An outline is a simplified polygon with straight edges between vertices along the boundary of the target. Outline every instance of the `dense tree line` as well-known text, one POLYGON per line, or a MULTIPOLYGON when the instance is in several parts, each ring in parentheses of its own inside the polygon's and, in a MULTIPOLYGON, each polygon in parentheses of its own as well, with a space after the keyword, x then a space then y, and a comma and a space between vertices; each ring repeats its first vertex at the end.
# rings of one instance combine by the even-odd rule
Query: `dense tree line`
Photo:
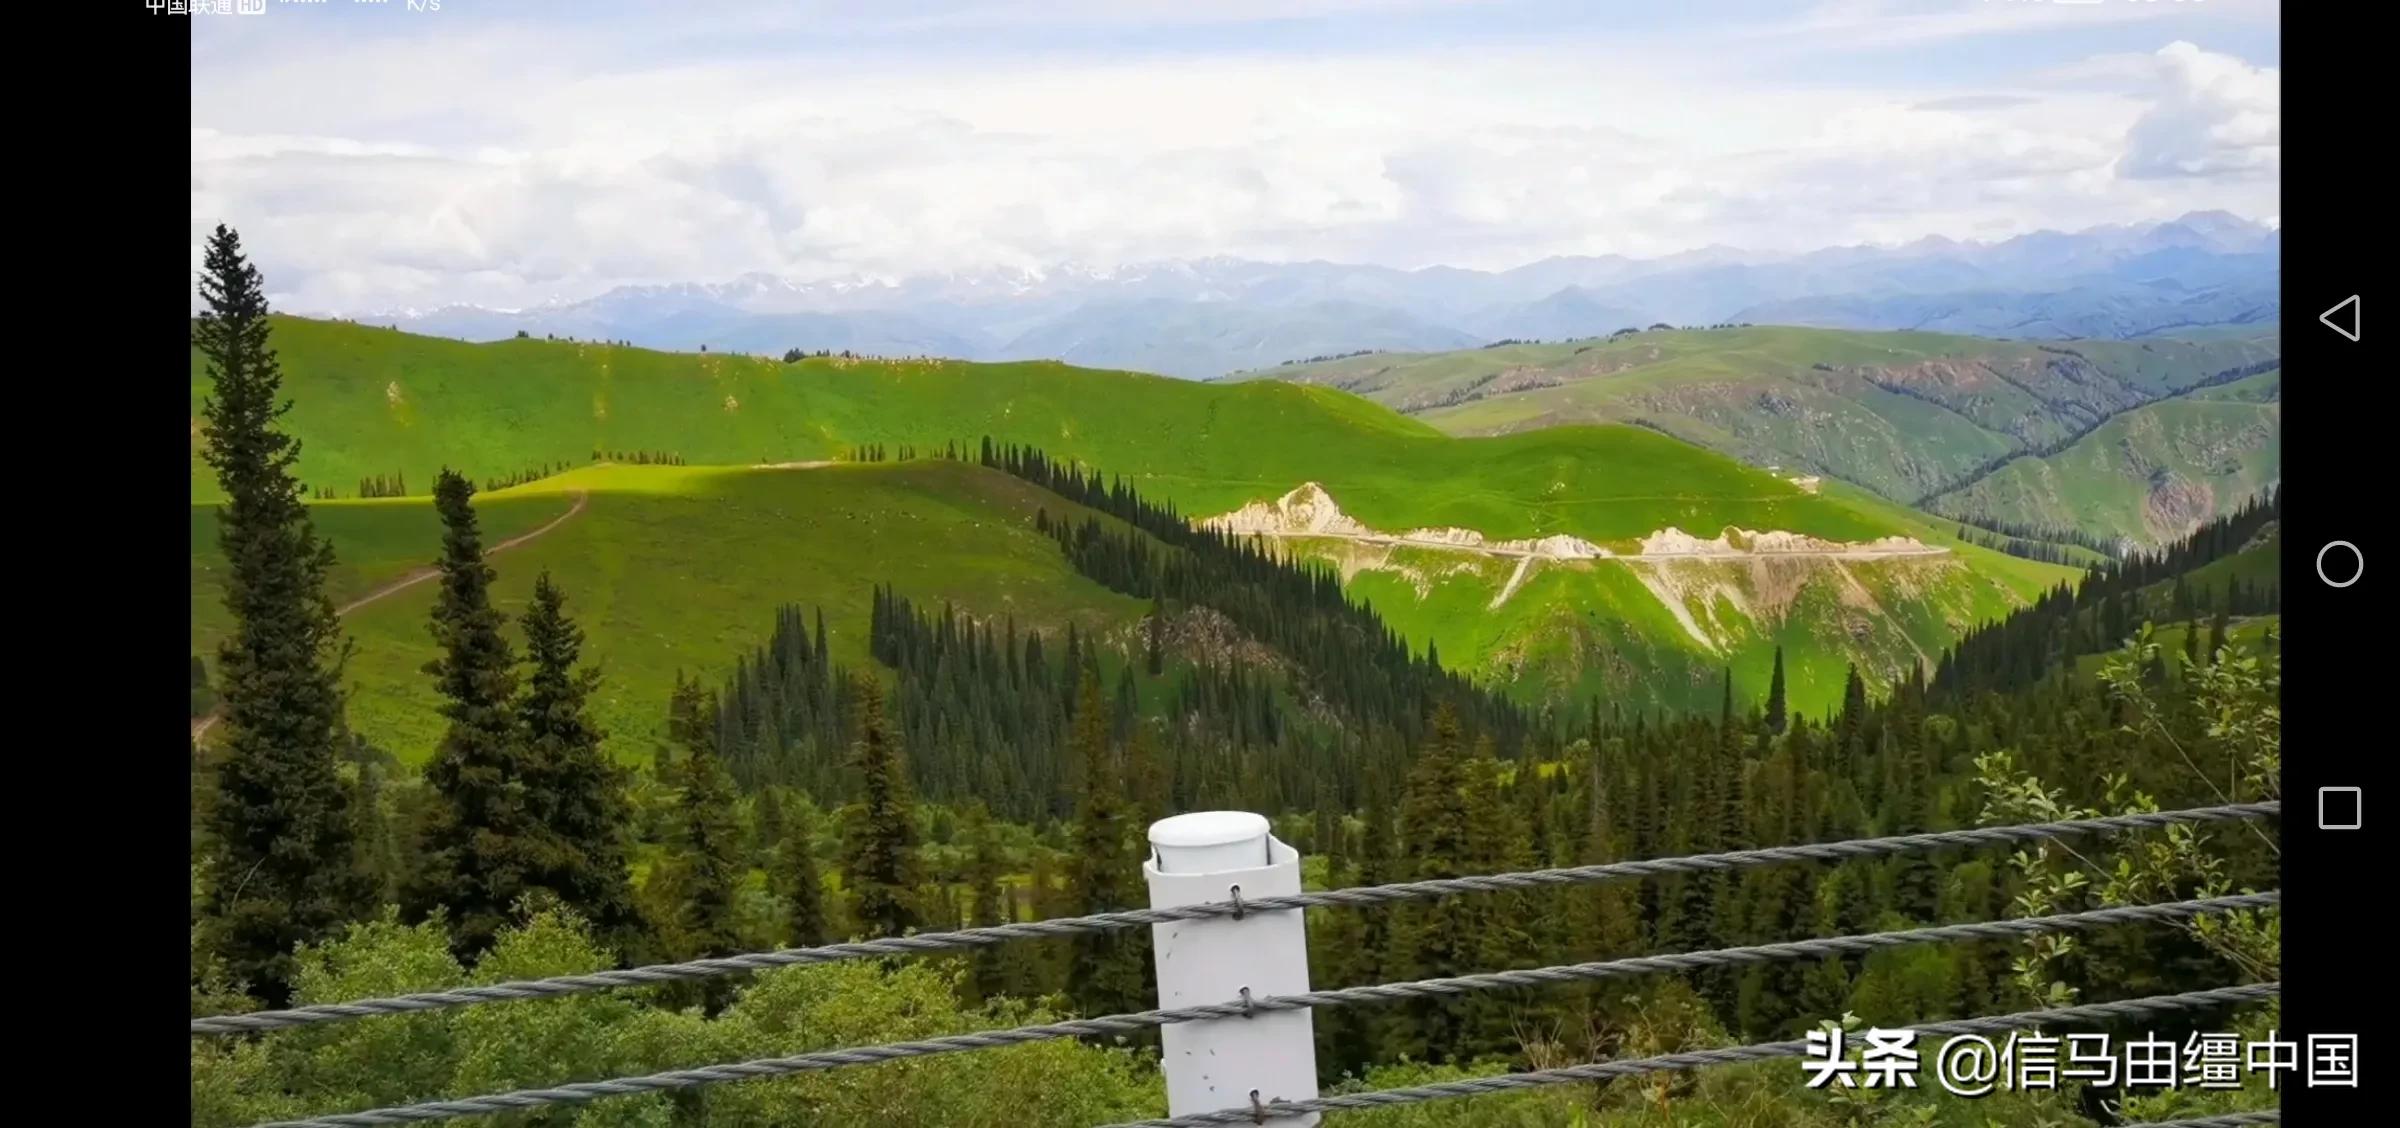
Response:
POLYGON ((877 443, 859 444, 848 449, 843 456, 845 461, 861 462, 912 461, 925 458, 960 460, 964 453, 956 441, 952 440, 939 447, 921 449, 913 444, 891 444, 877 443))
POLYGON ((1999 538, 2045 543, 2049 545, 2075 545, 2112 559, 2126 555, 2125 544, 2120 540, 2095 536, 2078 530, 1972 515, 1944 514, 1948 519, 1956 521, 1962 526, 1960 533, 1961 539, 1970 539, 1968 529, 1982 530, 1999 538))
POLYGON ((482 488, 486 493, 521 485, 565 473, 571 468, 568 463, 562 461, 524 469, 515 473, 486 479, 482 488))
POLYGON ((396 472, 390 475, 375 475, 359 479, 357 498, 387 498, 408 496, 404 473, 396 472))
POLYGON ((2220 585, 2194 586, 2188 574, 2240 552, 2280 517, 2280 488, 2270 491, 2155 553, 2137 553, 2094 570, 2079 583, 2059 585, 2007 618, 1968 631, 1939 661, 1931 683, 1943 691, 2007 690, 2032 684, 2079 657, 2116 648, 2145 620, 2194 624, 2208 616, 2220 638, 2229 617, 2268 614, 2280 611, 2280 589, 2273 582, 2253 583, 2234 575, 2220 585))
POLYGON ((1172 506, 1144 500, 1129 484, 1058 462, 1034 447, 996 446, 986 437, 979 460, 1123 523, 1124 529, 1091 517, 1042 522, 1077 569, 1115 591, 1176 606, 1209 607, 1298 667, 1302 680, 1296 690, 1360 727, 1392 726, 1411 742, 1420 737, 1435 704, 1450 702, 1469 732, 1490 732, 1503 748, 1514 750, 1533 726, 1524 707, 1441 666, 1437 649, 1430 644, 1420 656, 1367 605, 1350 601, 1334 571, 1316 562, 1296 562, 1251 538, 1191 525, 1172 506))
POLYGON ((813 632, 805 608, 788 605, 777 610, 776 623, 767 641, 748 655, 740 656, 721 694, 715 736, 734 778, 748 788, 783 783, 823 797, 843 793, 841 759, 848 746, 849 724, 842 692, 852 675, 830 661, 821 609, 815 614, 813 632))
POLYGON ((1956 535, 1962 541, 2024 559, 2067 566, 2076 566, 2085 563, 2084 559, 2067 544, 1989 532, 1962 522, 1958 527, 1956 535))
MULTIPOLYGON (((2210 717, 2193 703, 2171 702, 2155 728, 2130 726, 2127 702, 2098 680, 2056 677, 2009 694, 1979 693, 1942 701, 1912 678, 1873 703, 1854 673, 1847 706, 1825 718, 1794 716, 1779 735, 1762 712, 1651 721, 1602 720, 1577 735, 1553 762, 1510 765, 1438 715, 1397 796, 1342 818, 1306 848, 1331 857, 1330 885, 1363 884, 1973 826, 2008 779, 1994 777, 1993 758, 2056 786, 2056 800, 2101 807, 2137 791, 2168 807, 2218 802, 2219 786, 2185 768, 2174 745, 2207 746, 2210 717)), ((2008 915, 2033 882, 2009 850, 1964 850, 1870 862, 1770 867, 1547 892, 1529 897, 1460 898, 1401 906, 1384 921, 1312 913, 1312 978, 1320 983, 1362 983, 1737 945, 2008 915)), ((1872 1022, 1984 1013, 2038 1004, 2040 989, 2019 981, 2017 944, 1974 943, 1811 963, 1787 961, 1689 977, 1688 985, 1717 1024, 1743 1041, 1787 1037, 1850 1010, 1872 1022)), ((1628 1022, 1621 989, 1571 989, 1319 1014, 1326 1076, 1404 1055, 1437 1062, 1499 1057, 1528 1061, 1527 1031, 1563 1032, 1567 1057, 1613 1054, 1628 1022)), ((2093 934, 2058 970, 2068 984, 2120 995, 2196 989, 2238 979, 2245 972, 2189 932, 2134 927, 2093 934)), ((2271 887, 2277 858, 2260 840, 2235 827, 2207 834, 2232 886, 2271 887)), ((2186 884, 2155 890, 2156 898, 2202 895, 2186 884)))
POLYGON ((591 452, 591 462, 607 462, 640 465, 668 465, 679 466, 686 465, 685 459, 679 454, 671 452, 642 450, 628 451, 604 451, 596 449, 591 452))
MULTIPOLYGON (((1019 627, 1012 619, 978 623, 949 606, 926 612, 889 588, 875 590, 868 641, 872 656, 892 677, 888 708, 901 743, 910 750, 911 784, 929 800, 955 804, 975 799, 1006 820, 1042 822, 1072 815, 1074 765, 1063 753, 1079 707, 1079 682, 1085 670, 1112 688, 1102 702, 1111 739, 1128 741, 1139 730, 1147 745, 1132 788, 1152 806, 1244 805, 1267 810, 1358 801, 1357 775, 1367 770, 1370 747, 1381 753, 1372 769, 1391 775, 1405 750, 1394 740, 1374 746, 1300 710, 1273 671, 1203 658, 1145 672, 1134 657, 1103 646, 1070 626, 1058 637, 1019 627)), ((850 676, 825 655, 821 612, 786 606, 767 642, 739 660, 720 698, 716 737, 744 787, 784 785, 836 801, 855 798, 845 752, 853 739, 840 688, 850 676)))

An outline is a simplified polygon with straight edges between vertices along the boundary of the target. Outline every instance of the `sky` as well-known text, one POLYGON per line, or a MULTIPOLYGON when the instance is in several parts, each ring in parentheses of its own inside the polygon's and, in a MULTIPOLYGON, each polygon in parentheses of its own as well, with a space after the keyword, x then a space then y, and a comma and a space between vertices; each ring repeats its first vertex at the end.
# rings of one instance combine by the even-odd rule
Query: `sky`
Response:
POLYGON ((869 2, 666 0, 272 0, 261 15, 194 15, 192 19, 191 258, 217 222, 237 227, 281 309, 349 315, 460 303, 506 308, 587 297, 619 285, 721 280, 759 271, 797 280, 1118 265, 1209 256, 1501 269, 1561 254, 1656 256, 1713 245, 1773 253, 1941 236, 1971 241, 2223 210, 2266 224, 2279 221, 2279 9, 2272 0, 1648 0, 888 0, 869 2))

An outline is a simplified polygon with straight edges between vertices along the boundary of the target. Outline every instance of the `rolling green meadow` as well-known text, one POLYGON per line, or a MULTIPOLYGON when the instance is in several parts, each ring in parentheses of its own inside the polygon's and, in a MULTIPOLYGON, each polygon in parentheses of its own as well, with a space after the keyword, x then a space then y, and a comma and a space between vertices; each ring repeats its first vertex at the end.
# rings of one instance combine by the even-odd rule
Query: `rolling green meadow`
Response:
MULTIPOLYGON (((1812 496, 1775 477, 1662 436, 1624 427, 1566 427, 1503 437, 1458 440, 1347 392, 1286 384, 1221 385, 1036 362, 1004 363, 813 358, 796 362, 535 340, 468 344, 337 322, 277 317, 273 328, 294 408, 283 422, 302 440, 301 477, 349 496, 359 478, 396 474, 419 484, 447 465, 480 480, 615 451, 671 452, 690 465, 750 465, 836 459, 862 444, 914 444, 928 452, 948 441, 1022 443, 1129 478, 1142 492, 1198 517, 1274 496, 1312 479, 1338 492, 1346 509, 1376 527, 1466 526, 1499 538, 1571 533, 1605 544, 1675 524, 1783 528, 1854 540, 1883 534, 1884 524, 1812 496)), ((215 485, 200 463, 195 423, 193 501, 211 500, 215 485)), ((190 387, 194 419, 207 388, 197 354, 190 387)))
MULTIPOLYGON (((1033 525, 1037 509, 1060 517, 1078 508, 1005 475, 958 463, 927 461, 787 470, 617 466, 593 467, 477 498, 487 545, 565 513, 576 491, 588 494, 586 511, 541 537, 495 557, 494 605, 511 615, 522 611, 536 576, 547 570, 567 593, 607 678, 592 707, 619 758, 646 759, 677 671, 715 679, 769 635, 775 606, 794 602, 824 607, 834 657, 855 667, 867 662, 864 625, 873 582, 888 582, 936 605, 948 599, 981 615, 1055 628, 1100 629, 1131 622, 1145 607, 1077 574, 1033 525)), ((419 670, 437 651, 425 623, 438 585, 425 582, 363 607, 344 620, 357 648, 349 666, 351 723, 370 740, 413 762, 429 753, 442 728, 433 681, 419 670)), ((433 560, 441 536, 431 505, 422 499, 316 502, 311 511, 342 562, 332 589, 338 604, 433 560)), ((193 651, 209 657, 226 624, 217 596, 213 509, 195 505, 192 525, 193 651)))
MULTIPOLYGON (((482 479, 566 463, 569 471, 477 497, 487 546, 546 526, 584 497, 586 509, 495 559, 500 607, 514 612, 545 569, 567 590, 609 676, 597 710, 619 758, 646 757, 661 724, 658 706, 679 672, 714 679, 765 638, 777 604, 822 605, 838 659, 864 661, 863 620, 871 586, 888 582, 918 601, 1046 629, 1127 630, 1145 608, 1073 571, 1033 521, 1074 507, 1007 475, 949 460, 843 462, 862 445, 971 448, 984 435, 1082 461, 1200 517, 1318 481, 1371 527, 1465 526, 1499 538, 1571 533, 1618 549, 1669 525, 1708 537, 1729 527, 1791 530, 1845 542, 1903 535, 1952 551, 1939 561, 1683 563, 1642 566, 1667 582, 1648 585, 1622 562, 1540 562, 1499 606, 1513 561, 1414 548, 1363 559, 1343 543, 1288 542, 1285 548, 1330 564, 1414 646, 1528 701, 1605 694, 1631 708, 1695 709, 1714 703, 1730 665, 1745 697, 1761 694, 1776 647, 1786 649, 1795 708, 1836 705, 1847 665, 1892 676, 2072 573, 1959 542, 1953 526, 1836 481, 1811 494, 1780 478, 1641 427, 1574 425, 1489 437, 1452 437, 1345 391, 1283 383, 1213 384, 1053 365, 819 358, 790 362, 535 339, 469 345, 341 322, 275 319, 303 480, 338 495, 311 506, 337 553, 332 595, 344 604, 431 563, 440 527, 424 497, 353 499, 352 482, 375 475, 428 484, 445 465, 482 479), (686 465, 593 463, 593 453, 670 452, 686 465)), ((369 739, 415 761, 428 752, 442 725, 422 665, 435 651, 423 624, 434 586, 420 583, 350 613, 352 722, 369 739)), ((192 651, 206 657, 222 631, 212 478, 198 462, 195 438, 191 531, 192 651)), ((195 359, 193 410, 208 392, 195 359)))

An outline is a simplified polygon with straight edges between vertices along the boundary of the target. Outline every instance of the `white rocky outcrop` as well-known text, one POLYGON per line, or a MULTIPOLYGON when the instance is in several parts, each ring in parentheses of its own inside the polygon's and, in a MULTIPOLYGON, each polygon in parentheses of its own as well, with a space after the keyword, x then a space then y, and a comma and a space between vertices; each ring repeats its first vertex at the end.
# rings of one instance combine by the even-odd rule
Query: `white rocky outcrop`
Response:
POLYGON ((1572 535, 1558 534, 1542 538, 1490 541, 1480 531, 1458 527, 1426 527, 1395 533, 1378 532, 1345 513, 1320 483, 1308 482, 1271 502, 1252 502, 1232 512, 1204 520, 1201 526, 1240 534, 1286 537, 1334 537, 1386 544, 1469 550, 1491 554, 1562 559, 1592 559, 1612 555, 1607 549, 1572 535))
POLYGON ((1319 483, 1307 482, 1272 502, 1254 501, 1235 511, 1202 521, 1202 527, 1244 534, 1361 536, 1372 535, 1373 531, 1344 513, 1319 483))
POLYGON ((1853 559, 1946 555, 1947 550, 1926 545, 1912 538, 1893 536, 1862 543, 1832 541, 1800 533, 1732 528, 1708 540, 1671 526, 1640 538, 1638 552, 1626 556, 1569 533, 1513 540, 1489 540, 1478 530, 1455 527, 1420 528, 1396 533, 1379 532, 1348 515, 1319 483, 1307 482, 1274 501, 1253 501, 1234 511, 1201 521, 1201 527, 1248 535, 1339 538, 1386 545, 1457 549, 1489 555, 1558 560, 1614 559, 1649 562, 1807 556, 1853 559))

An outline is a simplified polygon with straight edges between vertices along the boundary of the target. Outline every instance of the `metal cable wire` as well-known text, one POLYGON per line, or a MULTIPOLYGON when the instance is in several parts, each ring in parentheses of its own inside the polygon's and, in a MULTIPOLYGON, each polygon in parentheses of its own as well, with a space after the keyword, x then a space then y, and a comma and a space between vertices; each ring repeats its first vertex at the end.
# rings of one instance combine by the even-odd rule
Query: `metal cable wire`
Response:
POLYGON ((2125 1126, 2125 1128, 2241 1128, 2252 1125, 2277 1124, 2281 1122, 2280 1110, 2255 1110, 2164 1122, 2149 1122, 2125 1126))
POLYGON ((1962 940, 2012 939, 2037 933, 2098 928, 2117 924, 2185 919, 2206 913, 2269 907, 2279 902, 2279 893, 2270 892, 2028 918, 1940 926, 1908 930, 1319 991, 1071 1020, 1004 1030, 965 1033, 907 1042, 833 1050, 640 1076, 326 1116, 257 1128, 358 1128, 506 1112, 547 1105, 769 1077, 1056 1039, 1130 1033, 1178 1023, 1247 1017, 1256 1013, 1459 995, 1478 990, 1522 988, 1832 955, 1858 954, 1899 946, 1962 940))
POLYGON ((1630 878, 1726 871, 1756 865, 1811 861, 1836 862, 1943 849, 2005 845, 2073 835, 2116 833, 2195 824, 2280 816, 2280 802, 2271 801, 2044 823, 1950 831, 1413 882, 1163 908, 1131 910, 776 951, 259 1012, 192 1018, 190 1034, 231 1034, 511 1000, 543 998, 628 987, 641 987, 784 967, 888 956, 918 955, 970 949, 1013 940, 1069 937, 1145 925, 1311 907, 1360 907, 1456 894, 1564 887, 1630 878))
MULTIPOLYGON (((1263 1105, 1265 1119, 1277 1119, 1314 1112, 1382 1108, 1428 1101, 1643 1074, 1802 1056, 1809 1052, 1806 1041, 1786 1041, 1622 1060, 1295 1101, 1276 1102, 1263 1105)), ((2279 994, 2279 982, 1973 1019, 1910 1026, 1921 1035, 1979 1034, 2041 1026, 2126 1018, 2144 1018, 2171 1012, 2259 1001, 2279 994)), ((1244 1107, 1120 1124, 1110 1128, 1204 1128, 1209 1125, 1255 1123, 1260 1119, 1260 1110, 1244 1107)))

